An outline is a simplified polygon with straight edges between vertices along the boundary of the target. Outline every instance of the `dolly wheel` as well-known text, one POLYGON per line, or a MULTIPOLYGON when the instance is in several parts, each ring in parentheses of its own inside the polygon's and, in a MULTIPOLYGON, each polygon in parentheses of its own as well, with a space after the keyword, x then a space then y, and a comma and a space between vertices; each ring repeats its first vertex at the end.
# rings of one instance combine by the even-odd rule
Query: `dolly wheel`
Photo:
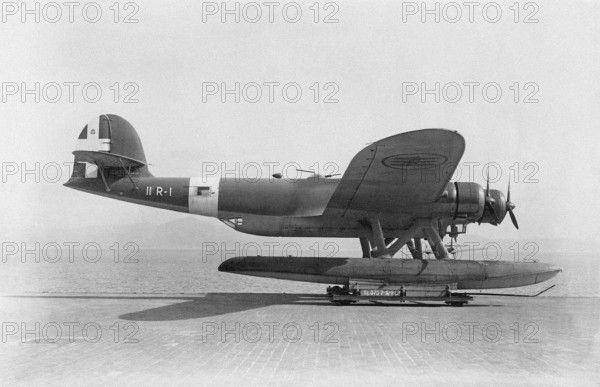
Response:
POLYGON ((347 300, 336 300, 331 302, 335 303, 333 304, 340 305, 349 305, 357 301, 347 300))
POLYGON ((335 295, 343 294, 343 290, 342 287, 338 286, 334 286, 332 287, 328 287, 327 289, 327 293, 330 295, 336 294, 335 295))

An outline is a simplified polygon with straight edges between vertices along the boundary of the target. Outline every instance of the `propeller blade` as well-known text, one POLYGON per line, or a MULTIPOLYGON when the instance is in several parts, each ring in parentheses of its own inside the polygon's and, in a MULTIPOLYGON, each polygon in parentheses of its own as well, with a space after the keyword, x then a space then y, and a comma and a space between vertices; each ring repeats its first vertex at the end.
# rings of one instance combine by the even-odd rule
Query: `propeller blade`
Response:
POLYGON ((512 222, 516 229, 519 229, 518 223, 514 214, 513 210, 515 207, 514 202, 513 204, 510 200, 510 177, 509 179, 507 191, 507 195, 506 206, 510 216, 512 222))
POLYGON ((519 229, 519 227, 515 216, 511 208, 509 207, 508 206, 508 211, 512 222, 516 229, 519 229))
POLYGON ((490 202, 486 202, 489 208, 491 213, 493 216, 495 220, 495 221, 494 225, 498 225, 499 219, 497 214, 494 208, 492 203, 490 202))

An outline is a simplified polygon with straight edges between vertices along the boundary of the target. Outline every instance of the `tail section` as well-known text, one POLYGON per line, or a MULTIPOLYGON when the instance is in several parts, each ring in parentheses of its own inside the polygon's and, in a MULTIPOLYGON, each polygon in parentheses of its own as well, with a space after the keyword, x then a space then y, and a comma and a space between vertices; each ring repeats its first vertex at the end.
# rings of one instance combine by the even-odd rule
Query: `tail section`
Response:
POLYGON ((85 163, 98 166, 100 168, 119 168, 124 167, 136 174, 150 175, 147 170, 145 154, 139 137, 132 125, 124 119, 115 115, 101 115, 88 123, 81 132, 77 141, 76 148, 74 152, 76 164, 85 163))
POLYGON ((89 193, 134 203, 183 212, 189 212, 190 178, 156 178, 149 172, 143 148, 138 134, 130 123, 117 115, 106 114, 93 118, 82 130, 76 144, 73 174, 64 186, 89 193))

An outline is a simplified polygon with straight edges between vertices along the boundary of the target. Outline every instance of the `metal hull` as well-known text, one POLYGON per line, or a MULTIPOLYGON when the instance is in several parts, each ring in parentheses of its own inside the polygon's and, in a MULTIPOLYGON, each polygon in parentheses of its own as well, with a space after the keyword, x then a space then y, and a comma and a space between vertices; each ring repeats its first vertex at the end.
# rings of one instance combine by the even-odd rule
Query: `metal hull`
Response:
POLYGON ((490 289, 518 287, 536 284, 547 280, 558 274, 561 270, 550 265, 541 263, 517 263, 497 261, 394 259, 277 257, 236 257, 227 260, 219 266, 219 271, 245 275, 318 283, 347 285, 351 279, 378 281, 388 284, 420 284, 433 283, 456 284, 458 289, 490 289))

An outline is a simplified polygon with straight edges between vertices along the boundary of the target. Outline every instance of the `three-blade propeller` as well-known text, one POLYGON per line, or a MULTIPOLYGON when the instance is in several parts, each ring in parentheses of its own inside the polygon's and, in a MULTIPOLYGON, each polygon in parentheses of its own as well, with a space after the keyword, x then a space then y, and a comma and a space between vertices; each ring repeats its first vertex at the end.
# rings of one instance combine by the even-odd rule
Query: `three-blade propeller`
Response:
POLYGON ((515 204, 510 201, 510 180, 509 180, 507 192, 507 196, 506 205, 508 211, 512 222, 516 229, 519 229, 519 227, 515 216, 512 209, 516 208, 515 204))
MULTIPOLYGON (((487 209, 493 217, 495 221, 490 224, 498 225, 499 221, 499 218, 494 208, 495 200, 490 194, 489 181, 489 174, 487 177, 485 196, 484 214, 487 209)), ((507 192, 506 208, 510 216, 512 222, 516 229, 519 229, 518 223, 515 216, 513 211, 516 207, 515 204, 510 201, 510 180, 509 180, 507 192)), ((479 225, 482 222, 484 215, 478 220, 479 225)))

